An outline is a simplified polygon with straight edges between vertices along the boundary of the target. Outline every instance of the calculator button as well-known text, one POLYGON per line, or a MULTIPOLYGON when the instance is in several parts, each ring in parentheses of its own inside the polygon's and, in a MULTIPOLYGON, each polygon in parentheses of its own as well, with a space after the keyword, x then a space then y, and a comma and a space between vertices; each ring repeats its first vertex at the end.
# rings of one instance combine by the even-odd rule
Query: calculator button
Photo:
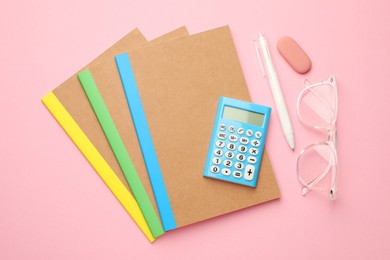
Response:
POLYGON ((231 150, 235 150, 236 149, 236 145, 232 143, 228 143, 227 146, 228 149, 231 150))
POLYGON ((216 157, 215 156, 212 160, 212 163, 215 164, 219 165, 221 163, 221 159, 216 157))
POLYGON ((217 141, 216 141, 215 145, 220 148, 223 148, 225 146, 225 142, 219 140, 217 141))
POLYGON ((252 156, 248 156, 247 162, 248 161, 250 163, 255 164, 257 161, 256 157, 252 156))
POLYGON ((218 166, 212 166, 210 169, 210 171, 214 173, 218 173, 220 169, 219 168, 218 166))
POLYGON ((223 162, 224 166, 229 167, 231 167, 233 163, 232 162, 231 160, 226 160, 223 162))
POLYGON ((247 147, 243 145, 240 145, 238 148, 239 152, 245 153, 247 151, 247 147))
POLYGON ((237 154, 236 159, 240 161, 244 161, 246 159, 245 155, 241 154, 237 154))
POLYGON ((256 139, 257 138, 261 138, 262 134, 261 132, 257 131, 255 134, 256 139))
POLYGON ((251 145, 255 147, 261 146, 260 145, 260 141, 255 139, 251 141, 251 145))
POLYGON ((221 170, 221 172, 222 174, 227 176, 231 174, 231 173, 230 169, 225 168, 221 170))
POLYGON ((234 177, 237 178, 241 178, 242 176, 242 172, 238 171, 234 171, 233 174, 234 177))
POLYGON ((251 136, 253 135, 253 131, 249 129, 246 131, 246 135, 250 137, 251 136))
POLYGON ((238 163, 234 163, 236 164, 234 165, 236 169, 240 170, 244 168, 244 167, 243 163, 237 162, 238 163))
POLYGON ((253 155, 257 155, 259 151, 257 150, 259 149, 254 148, 250 148, 249 151, 250 154, 253 155))
POLYGON ((244 129, 242 128, 238 128, 237 133, 241 135, 242 134, 244 133, 244 129))
POLYGON ((226 129, 226 125, 224 124, 220 124, 219 128, 221 131, 225 131, 226 129))
POLYGON ((232 135, 229 136, 229 140, 233 142, 235 142, 239 139, 238 138, 237 136, 232 134, 232 135))
POLYGON ((234 153, 232 152, 226 152, 225 155, 225 157, 230 159, 234 157, 234 153))
POLYGON ((249 181, 253 180, 255 168, 253 165, 247 165, 245 168, 244 179, 248 180, 249 181))
POLYGON ((221 132, 220 131, 217 135, 219 139, 226 139, 226 133, 221 132))
POLYGON ((248 144, 249 143, 249 139, 245 137, 241 137, 240 140, 241 143, 244 144, 248 144))
POLYGON ((233 126, 229 126, 228 131, 229 129, 229 132, 233 133, 235 131, 235 127, 233 126))
POLYGON ((215 149, 214 151, 214 155, 218 156, 222 156, 223 153, 221 149, 215 149))

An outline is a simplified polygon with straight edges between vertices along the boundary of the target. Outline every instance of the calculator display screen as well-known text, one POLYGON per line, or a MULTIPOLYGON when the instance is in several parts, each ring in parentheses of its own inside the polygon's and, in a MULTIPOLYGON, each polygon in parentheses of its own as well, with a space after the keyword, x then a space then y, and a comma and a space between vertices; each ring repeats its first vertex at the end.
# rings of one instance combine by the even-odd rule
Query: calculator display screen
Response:
POLYGON ((250 124, 258 126, 262 126, 263 124, 265 115, 260 113, 257 113, 241 109, 235 108, 229 106, 225 106, 223 111, 222 118, 236 121, 250 124))

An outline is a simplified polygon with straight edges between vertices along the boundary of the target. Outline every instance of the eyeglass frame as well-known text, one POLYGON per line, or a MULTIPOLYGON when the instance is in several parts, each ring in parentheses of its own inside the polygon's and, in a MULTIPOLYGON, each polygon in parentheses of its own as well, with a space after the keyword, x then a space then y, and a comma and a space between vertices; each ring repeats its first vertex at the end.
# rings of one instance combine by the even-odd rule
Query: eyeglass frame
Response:
MULTIPOLYGON (((299 120, 306 126, 322 131, 326 131, 328 135, 327 139, 321 142, 314 143, 303 148, 298 156, 296 168, 297 174, 298 179, 302 186, 302 195, 306 195, 309 191, 315 189, 320 189, 314 186, 322 180, 329 172, 331 169, 331 186, 329 190, 329 197, 332 201, 336 199, 337 187, 337 178, 339 170, 338 160, 337 145, 337 130, 336 125, 338 109, 338 99, 337 86, 336 79, 334 75, 330 75, 329 78, 318 83, 312 84, 307 80, 305 80, 305 88, 301 92, 298 97, 297 104, 297 112, 299 120), (307 92, 312 90, 321 85, 328 85, 335 88, 335 98, 336 100, 334 110, 334 117, 331 123, 323 126, 314 125, 307 123, 302 117, 300 110, 300 104, 302 103, 302 99, 307 92), (308 183, 304 181, 299 172, 299 164, 303 154, 307 151, 307 150, 319 145, 328 145, 331 151, 331 157, 327 166, 320 175, 313 180, 308 183), (309 83, 310 85, 306 84, 309 83)), ((313 92, 315 95, 321 99, 325 97, 321 97, 313 92)))

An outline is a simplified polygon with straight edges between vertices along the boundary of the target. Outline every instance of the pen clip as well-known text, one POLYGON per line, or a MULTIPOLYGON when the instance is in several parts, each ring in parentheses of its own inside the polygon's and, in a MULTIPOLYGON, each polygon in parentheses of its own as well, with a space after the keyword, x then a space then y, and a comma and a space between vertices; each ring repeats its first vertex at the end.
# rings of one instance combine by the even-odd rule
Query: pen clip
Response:
POLYGON ((264 64, 264 59, 260 53, 260 44, 259 40, 261 35, 260 36, 254 39, 253 42, 255 49, 257 58, 262 72, 262 76, 264 77, 268 76, 267 75, 264 64))

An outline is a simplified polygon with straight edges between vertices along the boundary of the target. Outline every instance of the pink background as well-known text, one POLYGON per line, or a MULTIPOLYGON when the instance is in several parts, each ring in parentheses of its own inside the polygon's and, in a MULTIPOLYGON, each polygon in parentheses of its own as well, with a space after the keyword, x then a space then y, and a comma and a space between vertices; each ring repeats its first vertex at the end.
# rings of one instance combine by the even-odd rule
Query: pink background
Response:
POLYGON ((330 1, 266 1, 262 0, 244 1, 198 1, 83 1, 75 0, 59 1, 38 0, 34 1, 4 1, 0 10, 0 111, 1 132, 0 209, 0 259, 147 259, 160 257, 166 259, 390 259, 390 195, 389 72, 390 51, 389 2, 384 0, 330 1), (252 38, 261 30, 268 38, 296 135, 296 149, 294 153, 288 148, 275 113, 271 121, 267 146, 282 194, 282 199, 170 232, 151 245, 146 239, 65 133, 41 103, 40 98, 60 84, 80 68, 137 26, 149 40, 185 24, 192 34, 227 24, 230 25, 244 73, 253 101, 275 107, 266 79, 262 78, 252 44, 252 38), (312 142, 323 139, 324 135, 314 133, 300 124, 295 112, 296 100, 306 77, 314 82, 327 78, 331 72, 336 75, 339 87, 339 109, 338 126, 340 171, 338 199, 334 203, 314 193, 302 198, 295 172, 296 159, 300 149, 312 142), (276 51, 276 41, 283 35, 289 35, 296 39, 312 58, 313 67, 310 73, 304 76, 296 74, 276 51))

